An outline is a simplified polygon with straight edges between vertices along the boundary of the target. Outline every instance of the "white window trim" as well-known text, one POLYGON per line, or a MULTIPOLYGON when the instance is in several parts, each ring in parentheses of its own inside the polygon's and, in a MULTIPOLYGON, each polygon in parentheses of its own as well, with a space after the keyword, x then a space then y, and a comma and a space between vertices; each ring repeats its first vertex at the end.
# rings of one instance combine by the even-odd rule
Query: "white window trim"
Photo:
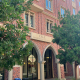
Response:
POLYGON ((25 14, 28 14, 28 27, 34 29, 35 29, 35 14, 32 12, 31 11, 29 12, 24 11, 24 25, 26 26, 25 14), (33 15, 33 27, 29 26, 31 25, 30 22, 30 15, 33 15))
POLYGON ((60 16, 61 14, 61 8, 64 9, 64 13, 65 15, 65 10, 66 8, 62 6, 60 6, 60 16))
MULTIPOLYGON (((80 0, 79 0, 79 4, 80 2, 80 0)), ((80 5, 79 6, 80 8, 80 5)))
POLYGON ((48 19, 46 19, 46 33, 52 34, 54 33, 51 33, 50 26, 50 24, 51 22, 53 27, 53 21, 48 19), (49 28, 47 32, 47 29, 47 22, 49 22, 49 28))
POLYGON ((47 9, 46 6, 46 0, 45 1, 45 9, 51 12, 53 12, 53 0, 49 0, 51 1, 51 10, 47 9))
POLYGON ((72 1, 72 2, 76 2, 74 1, 76 0, 72 1))
MULTIPOLYGON (((75 11, 75 16, 76 14, 76 8, 73 7, 72 10, 72 12, 74 8, 75 11)), ((74 14, 73 13, 73 15, 74 15, 74 14)))

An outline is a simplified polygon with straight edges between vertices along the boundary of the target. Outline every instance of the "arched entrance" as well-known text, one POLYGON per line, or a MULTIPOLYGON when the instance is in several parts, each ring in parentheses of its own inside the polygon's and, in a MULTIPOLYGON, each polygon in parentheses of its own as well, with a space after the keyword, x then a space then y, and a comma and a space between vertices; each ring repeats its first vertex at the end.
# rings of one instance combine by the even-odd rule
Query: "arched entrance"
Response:
POLYGON ((29 56, 24 58, 23 72, 23 78, 29 78, 29 80, 37 80, 38 78, 38 59, 36 51, 34 47, 33 47, 30 55, 29 56))
POLYGON ((47 49, 44 56, 44 60, 46 61, 44 65, 44 70, 45 78, 52 78, 53 77, 52 68, 52 60, 53 56, 52 55, 52 51, 49 49, 47 49))

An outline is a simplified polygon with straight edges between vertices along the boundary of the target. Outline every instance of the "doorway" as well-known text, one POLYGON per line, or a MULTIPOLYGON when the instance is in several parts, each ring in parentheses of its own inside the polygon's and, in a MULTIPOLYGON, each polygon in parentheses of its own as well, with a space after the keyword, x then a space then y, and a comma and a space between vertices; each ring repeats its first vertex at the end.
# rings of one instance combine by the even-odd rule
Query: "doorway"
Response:
POLYGON ((23 78, 29 78, 29 80, 37 80, 38 78, 38 60, 36 51, 34 47, 33 48, 30 55, 29 56, 24 58, 23 72, 23 78))
POLYGON ((52 78, 52 51, 49 49, 47 49, 45 53, 44 60, 46 61, 44 65, 44 69, 45 77, 46 79, 51 78, 52 78))

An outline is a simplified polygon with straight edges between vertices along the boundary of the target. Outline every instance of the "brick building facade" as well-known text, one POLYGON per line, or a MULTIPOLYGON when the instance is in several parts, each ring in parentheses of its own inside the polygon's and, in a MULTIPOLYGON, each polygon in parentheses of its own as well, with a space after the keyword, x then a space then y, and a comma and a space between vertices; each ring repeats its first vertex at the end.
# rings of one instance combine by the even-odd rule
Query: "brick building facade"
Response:
MULTIPOLYGON (((29 57, 24 57, 24 64, 23 66, 15 65, 12 70, 7 72, 7 70, 5 76, 6 76, 5 80, 14 80, 16 78, 22 78, 20 79, 26 78, 30 78, 28 79, 32 80, 33 77, 33 80, 40 80, 49 79, 53 78, 66 79, 66 77, 74 77, 75 73, 74 75, 74 66, 69 63, 68 63, 64 65, 62 65, 58 63, 58 59, 56 59, 56 55, 58 54, 59 45, 58 45, 54 43, 52 43, 53 35, 51 32, 51 28, 56 22, 58 26, 59 24, 58 16, 58 12, 59 10, 63 17, 64 12, 65 14, 65 9, 69 9, 71 12, 71 14, 77 14, 77 13, 80 9, 80 0, 34 0, 32 5, 31 6, 31 10, 28 12, 25 11, 22 15, 22 17, 24 20, 24 25, 28 25, 30 30, 30 32, 28 36, 25 38, 32 41, 34 45, 33 49, 32 50, 31 55, 27 56, 29 57)), ((79 74, 78 78, 80 75, 80 74, 79 74)), ((25 41, 25 43, 24 46, 26 43, 25 41)), ((80 69, 79 72, 80 73, 80 69)))

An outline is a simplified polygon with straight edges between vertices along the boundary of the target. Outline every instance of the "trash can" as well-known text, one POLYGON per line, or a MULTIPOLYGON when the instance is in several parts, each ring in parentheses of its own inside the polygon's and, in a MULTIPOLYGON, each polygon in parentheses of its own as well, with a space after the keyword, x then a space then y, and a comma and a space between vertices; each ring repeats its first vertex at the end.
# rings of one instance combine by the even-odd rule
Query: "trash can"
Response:
POLYGON ((22 80, 20 78, 16 78, 13 80, 22 80))
POLYGON ((29 78, 24 78, 21 80, 29 80, 29 78))

